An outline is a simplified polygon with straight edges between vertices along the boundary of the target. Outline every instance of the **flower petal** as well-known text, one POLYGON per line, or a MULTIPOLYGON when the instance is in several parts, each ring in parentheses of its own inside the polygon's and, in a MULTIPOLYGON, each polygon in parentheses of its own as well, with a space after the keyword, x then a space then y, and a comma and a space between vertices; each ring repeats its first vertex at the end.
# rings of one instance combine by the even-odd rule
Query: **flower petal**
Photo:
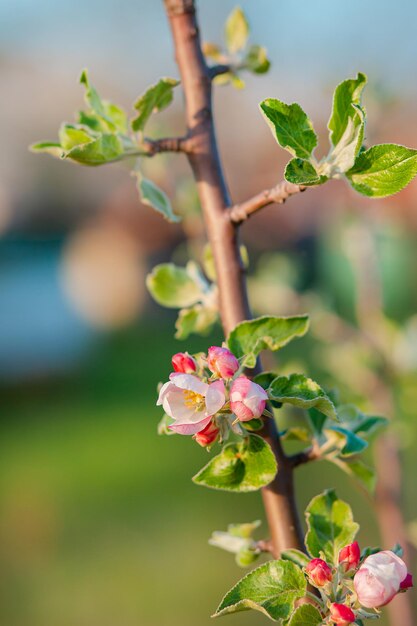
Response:
POLYGON ((225 387, 222 380, 218 380, 208 386, 205 398, 206 402, 206 410, 208 415, 213 415, 217 412, 224 406, 226 399, 225 387))
POLYGON ((199 432, 205 428, 211 420, 211 416, 207 416, 202 420, 196 423, 175 423, 169 426, 169 429, 173 431, 178 434, 185 435, 193 435, 199 432))
POLYGON ((209 386, 194 375, 190 374, 174 373, 170 375, 170 380, 175 386, 185 390, 189 390, 199 394, 205 396, 209 386))

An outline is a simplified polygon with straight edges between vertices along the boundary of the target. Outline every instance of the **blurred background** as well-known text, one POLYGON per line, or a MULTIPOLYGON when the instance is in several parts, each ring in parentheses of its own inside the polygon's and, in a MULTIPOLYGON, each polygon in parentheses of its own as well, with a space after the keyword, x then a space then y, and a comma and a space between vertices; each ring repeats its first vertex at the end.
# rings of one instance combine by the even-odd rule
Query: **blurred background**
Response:
MULTIPOLYGON (((219 327, 208 338, 194 337, 182 344, 173 338, 175 313, 157 307, 145 290, 145 276, 158 261, 184 261, 201 246, 185 245, 183 232, 140 204, 133 181, 122 167, 85 168, 28 153, 28 145, 41 139, 55 140, 59 125, 82 106, 82 89, 76 82, 83 66, 102 95, 130 109, 135 98, 160 76, 178 76, 161 1, 149 0, 60 0, 0 0, 1 149, 0 154, 0 516, 0 620, 6 626, 205 626, 222 595, 242 575, 231 558, 206 543, 213 529, 224 529, 228 523, 264 519, 258 493, 238 497, 194 487, 189 478, 206 462, 207 454, 186 437, 157 437, 156 385, 170 370, 170 355, 180 350, 196 351, 222 340, 219 327)), ((287 205, 269 207, 242 228, 242 238, 250 253, 250 289, 255 310, 260 313, 312 312, 311 335, 278 355, 282 370, 303 369, 329 388, 338 387, 342 401, 355 401, 369 411, 385 410, 394 419, 389 434, 402 465, 402 501, 408 539, 417 542, 415 483, 417 376, 417 182, 389 200, 373 201, 360 197, 339 181, 293 198, 287 205)), ((268 76, 248 77, 245 91, 219 86, 214 93, 219 142, 233 198, 238 202, 281 179, 288 156, 276 145, 256 105, 266 96, 299 102, 312 117, 321 140, 319 156, 327 152, 326 127, 334 85, 362 70, 370 77, 364 100, 368 113, 367 141, 417 145, 417 38, 417 4, 412 0, 393 3, 383 0, 319 1, 241 0, 252 27, 253 41, 266 46, 273 64, 268 76)), ((362 526, 361 545, 379 543, 373 500, 336 467, 319 463, 300 469, 297 475, 301 506, 326 487, 336 486, 340 497, 349 499, 362 526)), ((193 241, 200 241, 201 229, 194 189, 183 157, 155 158, 147 167, 152 176, 169 194, 193 241)), ((228 0, 199 0, 203 39, 221 43, 223 22, 236 3, 228 0)), ((174 105, 150 125, 150 136, 183 132, 182 97, 177 92, 174 105)), ((250 613, 226 618, 243 626, 264 622, 265 617, 250 613)))

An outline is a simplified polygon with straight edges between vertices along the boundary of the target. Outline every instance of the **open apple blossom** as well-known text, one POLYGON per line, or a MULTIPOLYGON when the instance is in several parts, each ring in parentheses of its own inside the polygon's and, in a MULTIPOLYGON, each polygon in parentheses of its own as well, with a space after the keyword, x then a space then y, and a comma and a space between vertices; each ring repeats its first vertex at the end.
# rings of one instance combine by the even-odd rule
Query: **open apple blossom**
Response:
POLYGON ((245 422, 261 416, 265 409, 268 395, 262 387, 243 375, 233 378, 239 372, 239 362, 233 353, 225 347, 213 346, 209 348, 207 357, 200 354, 198 360, 187 353, 177 353, 171 358, 174 372, 170 374, 169 379, 160 389, 157 405, 162 405, 165 412, 173 421, 168 427, 173 432, 184 435, 194 435, 194 439, 203 447, 208 447, 217 440, 220 430, 216 417, 220 415, 226 419, 222 421, 223 439, 227 438, 229 427, 238 434, 245 434, 234 426, 236 421, 245 422))

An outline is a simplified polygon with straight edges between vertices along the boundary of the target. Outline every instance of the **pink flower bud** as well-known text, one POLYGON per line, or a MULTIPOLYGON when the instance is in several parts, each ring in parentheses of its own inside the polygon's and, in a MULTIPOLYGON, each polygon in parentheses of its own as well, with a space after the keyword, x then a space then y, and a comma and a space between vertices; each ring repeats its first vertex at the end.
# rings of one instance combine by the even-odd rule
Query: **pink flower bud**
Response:
POLYGON ((400 586, 400 590, 406 590, 413 587, 413 577, 411 573, 407 573, 407 575, 401 583, 400 586))
POLYGON ((342 569, 346 572, 350 570, 355 569, 358 567, 360 560, 360 550, 359 545, 356 541, 344 547, 339 553, 339 564, 342 564, 342 569))
POLYGON ((217 438, 219 433, 219 429, 212 420, 203 430, 194 435, 193 439, 194 438, 199 445, 203 447, 207 447, 214 443, 217 438))
POLYGON ((255 418, 259 418, 262 414, 266 405, 266 401, 268 397, 264 389, 259 385, 251 381, 245 376, 240 376, 233 381, 230 392, 230 403, 232 411, 240 421, 248 421, 255 418))
POLYGON ((232 378, 239 368, 239 364, 237 359, 230 350, 221 347, 213 346, 208 349, 207 363, 209 368, 212 373, 222 378, 232 378))
POLYGON ((196 371, 196 363, 194 359, 187 353, 178 353, 172 356, 172 365, 175 372, 182 373, 191 374, 196 371))
POLYGON ((391 601, 401 588, 402 583, 407 585, 411 582, 408 576, 407 567, 401 558, 391 551, 381 551, 368 557, 364 562, 355 575, 354 580, 354 587, 360 604, 367 608, 377 608, 385 605, 391 601))
POLYGON ((308 575, 312 584, 317 587, 322 587, 328 582, 332 581, 333 576, 332 571, 328 564, 323 560, 319 558, 315 558, 310 561, 305 568, 308 575))
POLYGON ((330 616, 333 623, 339 626, 347 626, 355 622, 355 615, 351 608, 343 604, 333 603, 330 606, 330 616))

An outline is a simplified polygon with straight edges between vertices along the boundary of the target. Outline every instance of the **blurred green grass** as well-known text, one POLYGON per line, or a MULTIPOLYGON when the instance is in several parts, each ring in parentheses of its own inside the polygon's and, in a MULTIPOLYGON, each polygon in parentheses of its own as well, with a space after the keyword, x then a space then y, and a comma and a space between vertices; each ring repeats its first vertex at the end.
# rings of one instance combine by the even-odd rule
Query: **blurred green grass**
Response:
MULTIPOLYGON (((208 546, 207 540, 212 530, 225 528, 228 523, 264 519, 259 494, 231 495, 198 488, 189 478, 207 461, 207 453, 185 437, 158 437, 155 430, 160 414, 155 404, 156 383, 170 372, 170 355, 183 347, 172 338, 171 327, 148 323, 104 341, 82 370, 63 380, 3 390, 0 447, 0 484, 1 494, 0 549, 2 562, 0 611, 1 623, 10 626, 191 626, 211 624, 209 617, 224 593, 243 575, 231 556, 208 546)), ((377 536, 369 500, 332 466, 319 464, 301 469, 297 477, 302 505, 324 488, 336 486, 341 497, 349 499, 362 526, 361 543, 376 544, 377 536)), ((243 626, 265 622, 265 618, 252 612, 226 618, 232 623, 243 626)), ((190 351, 205 349, 208 341, 200 338, 186 343, 190 351)))

